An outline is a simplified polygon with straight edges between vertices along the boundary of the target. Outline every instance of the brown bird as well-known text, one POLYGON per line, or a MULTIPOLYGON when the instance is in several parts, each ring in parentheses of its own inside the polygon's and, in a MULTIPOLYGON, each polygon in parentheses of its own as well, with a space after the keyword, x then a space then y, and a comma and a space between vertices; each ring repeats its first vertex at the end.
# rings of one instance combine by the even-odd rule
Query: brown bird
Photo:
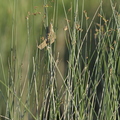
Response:
POLYGON ((36 46, 41 50, 47 46, 53 43, 54 43, 55 39, 56 39, 56 35, 54 31, 52 23, 50 23, 49 30, 47 37, 39 46, 36 46))

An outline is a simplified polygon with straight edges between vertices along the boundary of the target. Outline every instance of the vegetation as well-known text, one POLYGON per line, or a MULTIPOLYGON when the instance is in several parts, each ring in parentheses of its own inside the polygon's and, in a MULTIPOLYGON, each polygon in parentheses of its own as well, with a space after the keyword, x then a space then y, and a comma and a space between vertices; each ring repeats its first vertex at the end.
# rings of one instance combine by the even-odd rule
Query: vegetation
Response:
POLYGON ((106 15, 108 11, 104 10, 104 6, 105 2, 100 1, 96 1, 95 6, 92 7, 92 12, 88 10, 88 6, 92 3, 87 3, 83 0, 66 1, 62 0, 46 1, 48 0, 40 1, 20 1, 14 0, 7 3, 1 3, 2 8, 0 15, 1 15, 0 34, 1 43, 0 48, 0 64, 1 68, 0 77, 0 119, 11 120, 51 120, 120 120, 120 94, 119 96, 120 88, 120 32, 119 28, 120 24, 120 19, 118 1, 115 3, 111 0, 109 2, 111 11, 106 15), (50 23, 52 23, 56 36, 56 41, 52 44, 48 44, 48 46, 41 50, 36 47, 43 42, 43 40, 47 39, 49 33, 48 30, 50 23))

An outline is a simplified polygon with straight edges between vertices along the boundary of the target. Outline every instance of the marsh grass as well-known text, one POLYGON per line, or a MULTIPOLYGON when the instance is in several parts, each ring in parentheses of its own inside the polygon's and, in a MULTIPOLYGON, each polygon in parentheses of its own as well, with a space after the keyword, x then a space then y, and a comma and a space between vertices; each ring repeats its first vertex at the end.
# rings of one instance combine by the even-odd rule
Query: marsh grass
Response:
MULTIPOLYGON (((8 59, 7 76, 2 56, 0 54, 1 72, 2 76, 0 80, 1 86, 0 91, 1 101, 3 101, 0 108, 0 119, 19 120, 29 120, 33 119, 38 120, 102 120, 115 120, 120 119, 120 115, 118 109, 120 110, 120 98, 119 94, 120 90, 120 44, 118 28, 119 28, 119 24, 117 20, 117 14, 115 13, 115 9, 114 3, 110 0, 112 12, 112 14, 108 21, 106 17, 105 17, 101 2, 94 13, 93 17, 89 18, 89 14, 84 10, 85 0, 82 1, 82 7, 80 11, 79 4, 79 0, 75 0, 69 5, 71 5, 69 10, 66 10, 65 4, 63 0, 61 2, 63 9, 64 17, 66 21, 65 37, 67 49, 68 58, 67 63, 67 70, 64 76, 60 70, 60 63, 61 65, 59 54, 61 54, 60 52, 56 53, 56 49, 57 39, 54 44, 48 46, 41 51, 36 48, 32 53, 30 42, 31 38, 35 36, 30 34, 32 33, 31 27, 35 28, 34 23, 35 19, 31 18, 38 15, 35 8, 34 14, 27 16, 26 23, 26 30, 27 38, 26 43, 22 49, 23 53, 21 59, 18 53, 19 49, 16 39, 16 31, 15 22, 13 21, 12 28, 11 48, 10 53, 10 58, 8 59), (61 79, 62 83, 61 87, 58 83, 58 79, 61 79), (60 78, 57 77, 58 73, 60 78), (96 18, 98 20, 96 23, 96 18)), ((40 37, 43 37, 43 34, 47 35, 47 29, 51 21, 54 27, 55 32, 57 32, 57 28, 59 11, 59 5, 57 0, 51 3, 46 0, 44 0, 43 7, 44 11, 43 24, 44 24, 41 28, 40 37), (51 10, 53 14, 50 15, 51 10)), ((16 14, 17 10, 15 2, 14 5, 14 9, 13 20, 17 19, 16 14)), ((39 44, 39 40, 33 41, 39 44)))

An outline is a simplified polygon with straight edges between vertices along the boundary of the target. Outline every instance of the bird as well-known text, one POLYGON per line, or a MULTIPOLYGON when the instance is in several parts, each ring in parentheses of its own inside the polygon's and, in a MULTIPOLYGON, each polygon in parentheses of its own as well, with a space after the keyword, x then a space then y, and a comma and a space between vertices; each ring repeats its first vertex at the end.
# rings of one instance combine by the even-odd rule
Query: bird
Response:
POLYGON ((56 35, 53 28, 53 24, 51 23, 50 22, 49 31, 47 37, 41 44, 37 46, 40 50, 44 49, 45 47, 55 42, 56 36, 56 35))

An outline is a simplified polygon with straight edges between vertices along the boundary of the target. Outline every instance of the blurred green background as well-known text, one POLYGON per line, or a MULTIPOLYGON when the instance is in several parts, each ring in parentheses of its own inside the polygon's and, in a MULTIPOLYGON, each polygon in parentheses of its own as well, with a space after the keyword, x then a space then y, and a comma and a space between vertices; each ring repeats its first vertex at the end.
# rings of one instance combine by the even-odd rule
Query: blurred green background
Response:
MULTIPOLYGON (((17 79, 21 78, 23 82, 26 77, 26 73, 32 69, 33 69, 32 65, 33 59, 36 55, 36 51, 38 51, 37 45, 41 42, 40 38, 44 36, 46 21, 45 20, 45 13, 44 11, 47 6, 48 12, 48 23, 49 25, 50 21, 54 22, 55 27, 54 27, 56 32, 58 35, 57 39, 59 40, 56 44, 59 43, 60 48, 55 53, 60 52, 60 54, 65 54, 65 49, 62 48, 63 44, 65 44, 65 41, 63 40, 60 41, 61 38, 65 36, 63 35, 59 36, 59 33, 64 33, 64 29, 66 20, 63 8, 62 2, 63 1, 59 0, 57 4, 55 0, 7 0, 9 1, 3 0, 5 1, 0 1, 0 70, 1 68, 0 76, 0 80, 5 81, 3 82, 7 84, 13 76, 14 77, 15 77, 17 82, 17 79), (58 6, 56 13, 54 17, 54 11, 53 7, 56 7, 54 6, 58 6), (19 75, 20 72, 22 72, 22 79, 19 75)), ((90 18, 89 21, 90 22, 93 16, 101 1, 102 0, 83 0, 85 1, 84 5, 85 5, 84 9, 87 13, 88 17, 90 18)), ((108 20, 110 16, 111 18, 112 12, 111 5, 109 0, 103 0, 103 12, 108 20)), ((65 0, 65 8, 68 12, 70 8, 74 9, 73 5, 74 1, 75 0, 65 0)), ((0 84, 0 100, 4 101, 4 97, 2 96, 5 96, 4 92, 4 90, 6 94, 6 91, 2 84, 0 84)), ((82 11, 82 5, 83 1, 79 0, 79 11, 82 11)), ((114 3, 117 3, 116 7, 119 11, 119 8, 120 0, 115 0, 114 3)), ((71 16, 72 12, 68 13, 68 17, 72 22, 72 20, 71 16)), ((6 104, 2 102, 0 104, 0 108, 6 104)), ((97 23, 97 20, 93 22, 97 23)), ((1 111, 0 115, 2 113, 2 109, 1 111)), ((31 77, 31 74, 27 74, 30 75, 31 77)))
MULTIPOLYGON (((12 1, 8 0, 9 1, 1 1, 0 4, 0 55, 2 62, 0 65, 2 66, 3 65, 5 72, 5 76, 7 76, 8 72, 8 68, 11 57, 11 51, 14 53, 16 51, 18 63, 18 65, 20 65, 22 61, 24 52, 25 51, 27 42, 29 42, 29 51, 26 51, 29 53, 25 53, 32 56, 35 54, 37 47, 36 47, 38 43, 35 41, 40 41, 40 36, 41 38, 43 33, 42 31, 44 28, 43 23, 44 25, 44 11, 45 5, 44 7, 45 1, 41 0, 25 0, 27 1, 21 0, 22 1, 15 0, 17 1, 13 0, 12 1), (28 25, 29 23, 29 41, 28 38, 28 34, 27 21, 26 17, 28 16, 28 11, 31 14, 33 14, 37 12, 40 12, 40 14, 35 15, 30 15, 29 18, 28 25), (15 51, 13 51, 12 50, 14 46, 15 50, 15 51)), ((85 0, 85 6, 84 8, 87 12, 90 18, 89 22, 91 20, 101 0, 88 0, 90 1, 85 0)), ((58 2, 58 11, 56 21, 56 27, 58 31, 59 29, 59 24, 63 29, 65 26, 65 25, 60 23, 64 22, 63 23, 65 22, 65 17, 63 9, 62 1, 60 0, 58 2)), ((106 18, 109 18, 110 17, 112 12, 109 0, 103 0, 103 8, 106 18)), ((54 6, 54 1, 50 0, 46 1, 46 3, 48 6, 48 13, 49 23, 53 17, 53 13, 54 11, 52 7, 54 6)), ((66 11, 70 9, 71 8, 71 4, 73 4, 74 0, 65 0, 65 5, 66 11)), ((119 9, 119 6, 118 6, 120 2, 119 0, 115 0, 116 5, 119 9)), ((82 0, 80 0, 79 5, 80 6, 79 9, 81 11, 82 4, 82 0)), ((3 79, 3 74, 1 71, 0 76, 0 78, 3 79)))

